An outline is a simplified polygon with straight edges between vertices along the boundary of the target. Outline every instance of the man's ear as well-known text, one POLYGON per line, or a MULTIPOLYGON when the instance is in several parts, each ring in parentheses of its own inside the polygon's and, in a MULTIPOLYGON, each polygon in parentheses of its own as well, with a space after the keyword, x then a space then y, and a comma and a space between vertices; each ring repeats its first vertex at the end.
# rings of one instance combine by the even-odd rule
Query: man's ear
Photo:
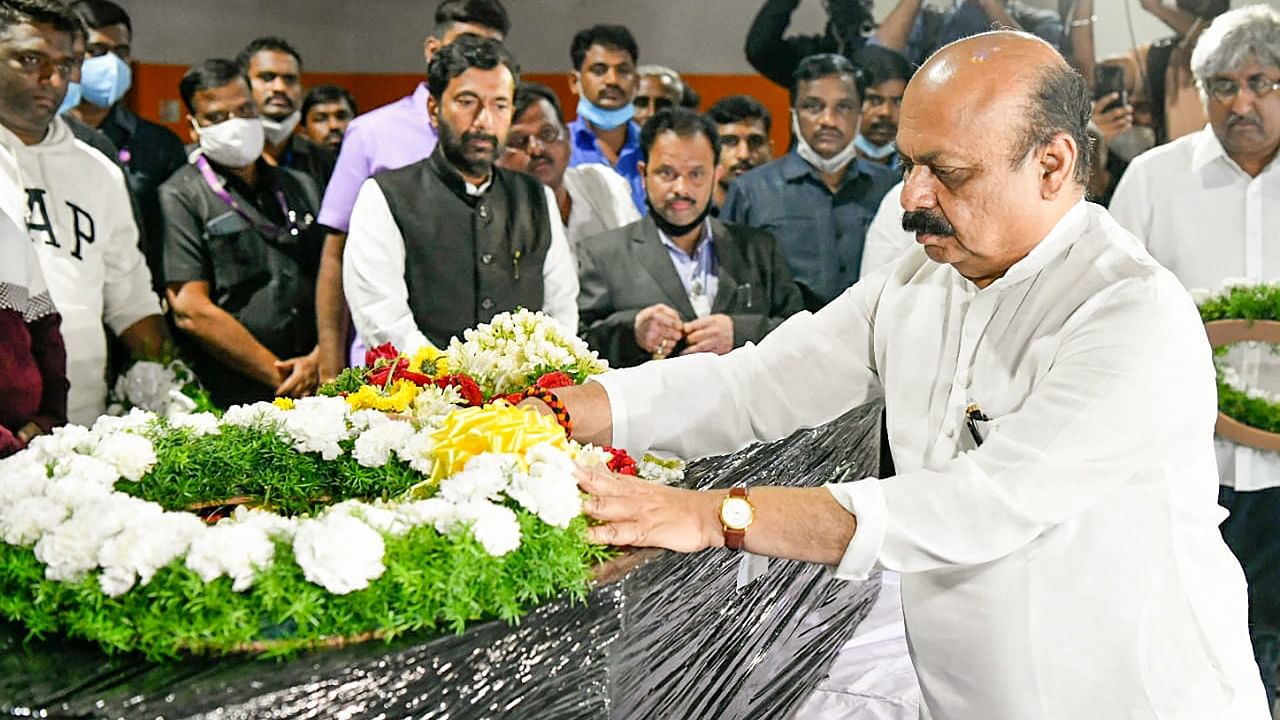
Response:
POLYGON ((1041 173, 1041 194, 1044 199, 1055 199, 1073 179, 1076 165, 1080 160, 1080 149, 1072 136, 1064 132, 1059 132, 1039 152, 1039 165, 1041 173))
POLYGON ((439 106, 437 100, 433 94, 428 94, 427 102, 428 118, 432 127, 438 129, 438 114, 439 106))
POLYGON ((582 96, 580 84, 580 74, 578 71, 574 71, 569 74, 568 82, 570 90, 574 96, 582 96))
POLYGON ((198 144, 199 140, 199 127, 194 117, 189 114, 187 115, 188 127, 188 134, 192 142, 193 143, 198 144))
POLYGON ((441 40, 433 35, 428 35, 424 42, 424 62, 428 66, 433 56, 442 46, 441 40))

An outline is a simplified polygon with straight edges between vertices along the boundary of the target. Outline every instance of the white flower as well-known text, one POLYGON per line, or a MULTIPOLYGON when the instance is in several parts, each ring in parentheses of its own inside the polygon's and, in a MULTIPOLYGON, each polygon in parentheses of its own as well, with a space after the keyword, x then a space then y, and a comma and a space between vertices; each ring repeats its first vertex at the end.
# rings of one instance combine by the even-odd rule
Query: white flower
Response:
POLYGON ((98 565, 98 553, 105 542, 132 524, 154 522, 163 512, 159 505, 116 493, 90 506, 84 506, 75 511, 71 517, 42 536, 35 546, 35 556, 46 565, 45 575, 50 580, 73 581, 98 565))
POLYGON ((408 422, 389 421, 370 427, 360 434, 355 441, 352 454, 361 466, 374 468, 381 467, 387 463, 393 450, 402 447, 412 439, 415 434, 415 428, 408 422))
POLYGON ((491 556, 502 556, 518 548, 520 544, 521 534, 518 518, 510 508, 485 501, 478 501, 457 506, 457 523, 461 526, 468 526, 473 536, 491 556))
POLYGON ((98 565, 104 569, 99 578, 99 585, 107 595, 114 597, 128 591, 139 579, 143 585, 147 585, 158 570, 186 553, 193 539, 206 529, 203 522, 191 513, 167 512, 146 521, 131 524, 103 544, 98 554, 98 565))
POLYGON ((171 427, 178 429, 187 429, 196 437, 219 434, 219 428, 218 419, 214 414, 207 412, 187 413, 170 416, 168 420, 171 427))
POLYGON ((122 477, 135 482, 139 480, 155 465, 157 458, 151 441, 147 438, 129 433, 114 433, 101 438, 95 452, 96 457, 113 465, 122 477))
POLYGON ((1217 292, 1203 288, 1190 288, 1189 293, 1197 306, 1201 305, 1208 300, 1216 296, 1217 292))
POLYGON ((251 587, 258 572, 270 566, 274 558, 275 544, 263 527, 253 523, 231 522, 224 520, 196 535, 193 539, 185 560, 185 566, 194 572, 206 583, 225 575, 231 578, 233 591, 243 592, 251 587))
POLYGON ((592 373, 604 372, 608 366, 572 330, 562 327, 557 321, 542 313, 520 310, 513 313, 500 313, 490 322, 464 332, 464 340, 454 339, 446 351, 450 367, 475 377, 482 387, 494 393, 508 393, 520 387, 536 374, 557 369, 580 368, 592 373))
MULTIPOLYGON (((50 500, 62 505, 70 511, 78 511, 83 508, 97 504, 113 497, 111 484, 104 484, 98 479, 81 475, 76 475, 57 479, 46 487, 45 494, 50 500)), ((114 470, 109 470, 110 475, 115 476, 114 470)))
POLYGON ((292 439, 294 448, 300 452, 318 452, 324 460, 333 461, 343 453, 339 443, 351 436, 346 422, 347 404, 343 398, 318 396, 296 400, 294 409, 283 413, 283 430, 292 439))
POLYGON ((395 536, 401 536, 408 532, 411 526, 402 515, 396 512, 395 507, 380 502, 370 503, 352 499, 330 507, 326 513, 346 514, 360 520, 379 532, 395 536))
POLYGON ((135 407, 154 412, 163 412, 168 405, 170 389, 174 388, 178 383, 175 371, 160 363, 148 361, 138 361, 118 380, 115 389, 116 395, 125 399, 135 407))
POLYGON ((429 499, 398 504, 395 510, 405 524, 414 527, 426 525, 433 525, 442 534, 449 532, 454 526, 456 522, 456 506, 441 498, 435 497, 429 499))
POLYGON ((382 560, 385 549, 382 536, 367 524, 347 514, 329 513, 319 518, 302 521, 294 537, 293 548, 295 559, 302 569, 307 580, 323 587, 331 593, 342 595, 368 587, 370 581, 380 577, 385 569, 382 560))
POLYGON ((38 436, 30 442, 27 451, 34 454, 38 462, 50 462, 74 453, 83 452, 91 452, 96 444, 96 437, 86 428, 76 425, 68 425, 53 429, 52 433, 38 436))
POLYGON ((353 434, 358 434, 364 432, 369 429, 397 421, 392 420, 387 414, 381 411, 369 409, 361 409, 350 413, 347 418, 350 429, 353 434))
POLYGON ((6 503, 0 507, 0 536, 6 544, 18 546, 28 546, 36 542, 48 532, 65 521, 69 513, 68 509, 64 504, 43 496, 32 496, 17 501, 11 504, 6 503))
POLYGON ((178 388, 174 388, 169 391, 168 402, 164 410, 164 415, 170 419, 193 412, 197 407, 196 401, 184 393, 178 388))
POLYGON ((50 480, 45 466, 31 462, 0 462, 0 510, 20 500, 44 495, 50 480))
POLYGON ((484 453, 469 459, 463 470, 441 481, 437 495, 455 504, 460 504, 482 500, 497 500, 502 492, 506 490, 515 476, 523 474, 518 457, 510 454, 484 453))
POLYGON ((414 400, 411 410, 411 417, 416 421, 429 428, 437 428, 449 414, 465 403, 458 389, 452 385, 442 389, 431 384, 422 388, 414 400))
POLYGON ((585 468, 590 468, 598 466, 607 466, 612 457, 612 455, 601 447, 593 445, 580 445, 575 442, 571 442, 571 450, 574 462, 579 465, 585 468))
POLYGON ((434 465, 434 450, 435 444, 430 430, 423 429, 416 432, 399 447, 395 448, 395 452, 401 459, 409 464, 413 469, 426 476, 431 476, 434 465))
POLYGON ((219 525, 231 523, 251 526, 260 530, 273 539, 291 540, 297 527, 298 521, 292 518, 286 517, 267 511, 242 506, 238 506, 229 519, 222 521, 219 525))
POLYGON ((92 434, 99 438, 118 433, 143 433, 157 416, 153 413, 135 406, 129 413, 122 416, 103 415, 96 420, 91 429, 92 434))
POLYGON ((98 485, 109 491, 120 478, 120 474, 116 466, 104 459, 88 455, 72 454, 64 457, 55 462, 53 466, 53 479, 56 484, 71 480, 98 485))
POLYGON ((581 497, 574 474, 575 466, 568 454, 545 442, 530 449, 525 456, 529 466, 528 474, 520 473, 514 476, 507 494, 545 522, 556 527, 566 528, 582 511, 581 497))
POLYGON ((678 460, 670 460, 658 458, 652 455, 647 454, 636 464, 637 474, 641 479, 658 484, 671 485, 679 482, 685 478, 685 462, 678 460))
POLYGON ((226 411, 222 418, 222 424, 234 426, 267 430, 275 430, 284 424, 285 411, 269 402, 259 402, 247 405, 239 405, 233 406, 226 411))

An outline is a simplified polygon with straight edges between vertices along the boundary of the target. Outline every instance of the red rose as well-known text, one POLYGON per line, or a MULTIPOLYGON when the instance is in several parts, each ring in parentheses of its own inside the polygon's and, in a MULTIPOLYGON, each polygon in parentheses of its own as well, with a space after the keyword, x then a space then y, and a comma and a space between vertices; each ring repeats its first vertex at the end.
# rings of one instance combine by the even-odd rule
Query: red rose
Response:
MULTIPOLYGON (((395 362, 389 362, 385 359, 378 362, 368 376, 368 383, 375 386, 384 386, 391 380, 399 376, 399 374, 407 369, 409 362, 407 358, 399 357, 401 358, 390 358, 395 362)), ((390 347, 388 344, 380 347, 390 347)))
POLYGON ((438 378, 433 381, 436 386, 441 388, 456 387, 469 407, 482 406, 484 402, 483 394, 476 381, 466 374, 450 374, 438 378))
POLYGON ((615 473, 624 475, 637 476, 638 474, 636 462, 626 451, 622 449, 606 446, 602 448, 612 456, 607 464, 608 469, 615 473))
POLYGON ((524 398, 524 393, 516 392, 501 396, 500 399, 504 400, 509 404, 513 406, 518 405, 524 398))
POLYGON ((365 365, 372 368, 376 365, 379 360, 394 360, 399 357, 399 353, 392 343, 388 342, 373 348, 366 349, 365 365))
POLYGON ((569 387, 576 384, 571 376, 562 371, 554 371, 542 375, 535 383, 536 386, 544 389, 551 390, 564 387, 569 387))

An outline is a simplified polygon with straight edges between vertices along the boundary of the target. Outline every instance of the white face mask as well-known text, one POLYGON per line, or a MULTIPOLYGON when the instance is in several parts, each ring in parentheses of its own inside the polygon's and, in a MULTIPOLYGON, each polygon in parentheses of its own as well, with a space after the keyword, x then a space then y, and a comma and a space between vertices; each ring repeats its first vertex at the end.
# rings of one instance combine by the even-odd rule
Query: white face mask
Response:
POLYGON ((215 125, 204 127, 196 127, 202 152, 209 160, 230 168, 243 168, 253 163, 262 155, 265 139, 263 123, 257 118, 232 118, 215 125))
MULTIPOLYGON (((796 113, 792 109, 792 128, 796 141, 796 153, 809 164, 821 173, 826 174, 834 173, 842 169, 855 159, 857 151, 856 143, 852 140, 839 152, 830 158, 824 158, 806 141, 801 133, 796 113)), ((859 121, 859 126, 854 128, 854 140, 856 138, 861 126, 859 121)))
POLYGON ((261 122, 264 129, 266 142, 273 146, 277 145, 288 139, 300 121, 301 115, 300 111, 296 111, 282 120, 278 121, 263 117, 261 122))

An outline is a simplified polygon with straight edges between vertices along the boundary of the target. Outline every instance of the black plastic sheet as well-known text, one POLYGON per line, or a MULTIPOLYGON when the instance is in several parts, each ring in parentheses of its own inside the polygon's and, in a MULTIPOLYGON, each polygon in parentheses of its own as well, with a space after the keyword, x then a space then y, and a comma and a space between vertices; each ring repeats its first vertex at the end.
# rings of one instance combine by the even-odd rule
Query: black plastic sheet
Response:
MULTIPOLYGON (((207 717, 252 720, 284 718, 416 718, 424 720, 503 718, 566 720, 577 718, 757 718, 773 720, 789 717, 826 673, 837 652, 869 611, 879 590, 879 577, 858 584, 830 579, 822 567, 772 560, 767 574, 738 590, 739 555, 722 549, 691 555, 641 550, 618 564, 631 567, 622 577, 603 580, 584 604, 554 601, 534 609, 515 627, 496 621, 473 625, 463 635, 418 636, 308 653, 287 661, 265 661, 247 657, 193 658, 158 665, 130 655, 107 657, 94 645, 63 639, 23 642, 23 627, 0 622, 0 712, 13 717, 165 719, 207 717)), ((726 487, 735 483, 813 486, 838 478, 875 474, 879 449, 879 406, 869 404, 822 428, 800 432, 783 441, 692 464, 686 483, 694 487, 726 487)))

